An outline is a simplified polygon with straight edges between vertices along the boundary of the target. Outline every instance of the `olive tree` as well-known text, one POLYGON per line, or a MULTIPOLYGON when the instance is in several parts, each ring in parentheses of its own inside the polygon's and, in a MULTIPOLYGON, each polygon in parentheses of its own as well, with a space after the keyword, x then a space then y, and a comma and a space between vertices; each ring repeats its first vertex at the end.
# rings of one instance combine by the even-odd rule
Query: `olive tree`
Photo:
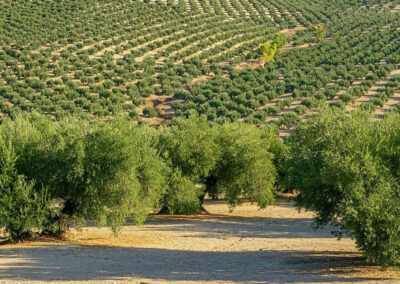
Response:
POLYGON ((271 128, 260 129, 248 124, 232 123, 211 126, 203 116, 194 115, 186 119, 177 119, 172 126, 162 130, 159 146, 162 155, 171 168, 169 185, 164 201, 164 209, 160 212, 179 213, 193 213, 198 212, 207 193, 214 198, 221 197, 227 200, 231 208, 241 204, 244 198, 256 202, 263 208, 272 203, 274 199, 273 192, 276 182, 275 158, 272 152, 282 153, 282 149, 279 145, 283 144, 271 128))
POLYGON ((15 121, 7 120, 0 126, 0 137, 12 144, 16 155, 15 168, 17 173, 25 176, 28 182, 32 181, 34 191, 39 192, 43 187, 47 189, 49 197, 54 205, 52 215, 43 226, 43 233, 47 233, 59 235, 67 231, 69 222, 75 222, 78 226, 88 220, 92 221, 97 225, 109 225, 116 232, 121 225, 125 223, 127 217, 132 217, 137 224, 143 222, 148 213, 157 205, 164 191, 166 180, 165 176, 166 166, 153 145, 157 140, 155 132, 149 128, 137 126, 124 119, 117 119, 108 122, 96 121, 82 121, 72 117, 56 122, 38 115, 16 117, 15 121))
POLYGON ((261 130, 252 125, 248 124, 229 123, 218 127, 216 142, 217 142, 219 150, 219 158, 215 168, 207 179, 207 190, 213 197, 220 196, 225 197, 231 208, 241 204, 243 198, 247 198, 253 202, 257 202, 260 207, 264 208, 275 200, 273 195, 277 172, 273 162, 274 156, 271 152, 272 147, 278 138, 269 129, 261 130))
POLYGON ((202 191, 200 188, 204 185, 204 181, 209 174, 214 169, 218 159, 217 145, 215 141, 214 131, 210 126, 205 116, 192 115, 189 119, 180 118, 176 119, 171 126, 161 129, 160 139, 158 146, 163 157, 171 168, 170 187, 165 197, 163 212, 188 213, 192 213, 201 207, 201 202, 205 195, 204 186, 202 191))
POLYGON ((16 156, 12 145, 1 139, 0 142, 0 225, 5 225, 5 230, 11 241, 21 241, 26 238, 30 238, 37 234, 35 230, 42 227, 46 220, 50 215, 50 211, 47 193, 45 189, 35 190, 35 181, 27 181, 26 177, 17 173, 15 166, 16 156))
POLYGON ((343 110, 331 110, 327 109, 297 128, 287 141, 290 149, 287 160, 289 168, 289 178, 291 186, 299 191, 296 201, 297 205, 316 212, 314 223, 316 228, 330 224, 337 227, 336 234, 340 238, 344 232, 354 237, 358 246, 370 260, 386 265, 400 265, 400 220, 399 163, 400 153, 398 149, 400 116, 392 115, 381 121, 373 121, 370 114, 365 112, 353 112, 347 116, 343 110))
POLYGON ((326 33, 326 29, 324 24, 320 24, 312 27, 312 32, 315 37, 315 41, 318 43, 322 41, 324 38, 326 33))

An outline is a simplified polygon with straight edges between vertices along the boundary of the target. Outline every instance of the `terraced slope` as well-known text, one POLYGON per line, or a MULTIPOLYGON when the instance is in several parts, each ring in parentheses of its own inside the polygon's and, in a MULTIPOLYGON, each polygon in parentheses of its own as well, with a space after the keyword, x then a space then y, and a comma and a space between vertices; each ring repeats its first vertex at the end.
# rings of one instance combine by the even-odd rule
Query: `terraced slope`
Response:
POLYGON ((207 115, 210 121, 240 120, 258 124, 274 122, 283 129, 288 129, 325 105, 352 109, 359 106, 376 110, 377 116, 396 107, 399 89, 398 65, 400 61, 400 1, 383 1, 380 5, 373 1, 351 0, 280 1, 276 0, 155 0, 135 1, 121 0, 15 1, 8 0, 0 2, 0 115, 11 116, 24 111, 36 111, 50 115, 57 119, 70 113, 85 117, 96 116, 103 118, 124 114, 135 120, 147 120, 156 125, 175 116, 185 116, 193 112, 207 115), (274 62, 260 65, 259 44, 272 40, 277 33, 285 34, 288 44, 274 62), (323 22, 327 32, 324 40, 316 44, 311 28, 323 22))

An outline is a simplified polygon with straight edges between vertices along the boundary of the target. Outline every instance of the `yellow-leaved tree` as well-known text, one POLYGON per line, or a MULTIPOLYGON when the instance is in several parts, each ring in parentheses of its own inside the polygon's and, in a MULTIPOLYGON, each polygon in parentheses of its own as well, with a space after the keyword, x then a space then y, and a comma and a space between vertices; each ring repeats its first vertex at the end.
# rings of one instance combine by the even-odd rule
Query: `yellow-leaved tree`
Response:
POLYGON ((274 57, 277 52, 277 44, 273 43, 272 44, 267 42, 267 43, 262 44, 260 47, 260 49, 262 57, 262 64, 264 64, 267 62, 272 62, 274 61, 274 57))
POLYGON ((313 26, 312 32, 315 37, 315 41, 318 43, 322 41, 325 37, 326 32, 326 28, 325 28, 324 24, 318 24, 320 25, 313 26))
POLYGON ((276 55, 280 54, 283 47, 286 46, 287 42, 283 34, 277 33, 279 34, 276 34, 272 43, 268 42, 264 43, 260 46, 260 50, 262 58, 261 59, 263 65, 267 62, 273 62, 275 59, 275 55, 276 55))

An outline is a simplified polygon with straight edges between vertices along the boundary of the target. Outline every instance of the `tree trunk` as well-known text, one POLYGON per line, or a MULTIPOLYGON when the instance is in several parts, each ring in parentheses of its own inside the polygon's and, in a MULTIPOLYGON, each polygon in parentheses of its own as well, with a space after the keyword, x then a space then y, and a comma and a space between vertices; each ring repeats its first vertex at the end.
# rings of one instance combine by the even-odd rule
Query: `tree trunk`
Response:
POLYGON ((210 214, 204 207, 203 205, 205 197, 207 193, 205 190, 204 192, 200 197, 200 208, 198 213, 200 214, 204 214, 205 215, 210 214))
POLYGON ((170 214, 167 206, 165 205, 163 205, 163 206, 159 212, 156 214, 161 215, 168 215, 170 214))
POLYGON ((42 231, 41 235, 46 236, 56 237, 57 238, 64 239, 66 234, 69 230, 70 227, 69 224, 70 217, 73 216, 73 215, 75 211, 75 207, 72 200, 70 199, 69 199, 65 201, 64 206, 61 212, 60 216, 56 216, 52 218, 51 222, 53 223, 51 224, 56 224, 58 228, 55 231, 46 229, 42 231))

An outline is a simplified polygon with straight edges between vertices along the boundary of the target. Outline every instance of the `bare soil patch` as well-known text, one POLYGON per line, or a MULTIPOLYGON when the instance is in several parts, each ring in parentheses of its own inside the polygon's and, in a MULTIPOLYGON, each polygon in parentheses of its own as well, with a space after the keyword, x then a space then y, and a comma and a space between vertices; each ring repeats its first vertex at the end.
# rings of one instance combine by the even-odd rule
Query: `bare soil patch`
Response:
POLYGON ((302 26, 298 26, 294 28, 281 30, 279 33, 281 33, 285 35, 285 36, 289 36, 294 34, 298 31, 303 30, 306 28, 302 26))
POLYGON ((255 69, 259 67, 263 66, 261 62, 261 59, 250 59, 243 62, 236 66, 235 65, 235 69, 240 70, 247 69, 245 68, 255 69))
POLYGON ((72 230, 67 240, 63 242, 53 240, 0 247, 0 283, 38 283, 50 281, 60 283, 161 283, 346 283, 350 282, 367 283, 400 283, 400 273, 393 270, 380 271, 380 267, 369 265, 356 249, 354 242, 347 237, 339 241, 330 234, 330 228, 314 232, 310 227, 313 215, 309 212, 298 212, 291 202, 284 198, 278 198, 277 204, 264 210, 258 210, 257 206, 247 203, 230 213, 225 202, 219 201, 207 201, 205 207, 211 214, 192 216, 170 216, 154 215, 141 227, 127 225, 118 237, 113 236, 109 229, 104 228, 86 227, 80 231, 72 230))

